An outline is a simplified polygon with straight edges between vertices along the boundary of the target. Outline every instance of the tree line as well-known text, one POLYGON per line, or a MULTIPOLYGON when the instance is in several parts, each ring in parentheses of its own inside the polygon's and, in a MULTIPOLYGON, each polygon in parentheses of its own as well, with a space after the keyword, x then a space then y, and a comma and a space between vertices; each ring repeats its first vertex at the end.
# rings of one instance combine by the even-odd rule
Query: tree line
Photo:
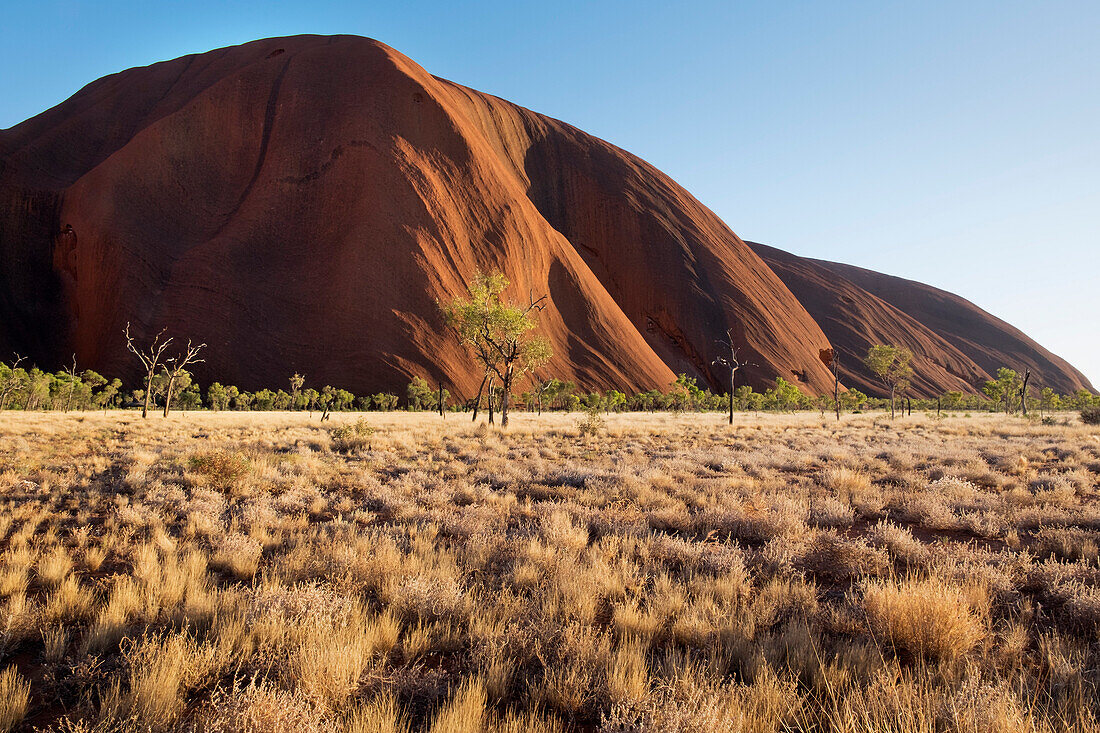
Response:
MULTIPOLYGON (((479 398, 462 399, 420 377, 412 378, 403 394, 384 392, 362 395, 327 385, 317 388, 305 386, 302 374, 289 376, 286 387, 251 391, 214 381, 202 389, 185 369, 176 374, 169 403, 169 374, 154 374, 150 389, 125 390, 121 379, 105 377, 92 370, 69 369, 53 372, 24 366, 25 360, 16 358, 13 363, 0 362, 0 410, 38 410, 81 411, 144 407, 148 395, 150 408, 189 411, 204 409, 219 411, 300 411, 324 415, 331 412, 408 410, 439 412, 441 404, 446 413, 494 410, 498 415, 504 402, 504 389, 498 384, 483 390, 479 398)), ((668 388, 629 394, 621 390, 589 391, 579 389, 575 382, 537 377, 508 397, 509 406, 527 411, 678 412, 726 412, 730 407, 730 394, 700 388, 696 379, 682 374, 668 388)), ((775 386, 759 392, 746 385, 737 386, 732 393, 733 409, 738 412, 835 411, 833 395, 809 396, 783 377, 777 377, 775 386)), ((908 398, 908 408, 920 411, 1005 411, 1005 398, 1022 379, 1001 369, 998 387, 987 386, 984 394, 969 394, 953 390, 932 398, 908 398)), ((1100 406, 1100 397, 1086 390, 1064 395, 1047 388, 1027 396, 1027 409, 1038 411, 1078 410, 1100 406)), ((841 409, 846 413, 889 409, 889 398, 876 398, 853 388, 839 394, 841 409)), ((1020 411, 1018 399, 1010 401, 1010 411, 1020 411)))
POLYGON ((1047 386, 1029 392, 1030 373, 1003 367, 975 395, 952 390, 932 398, 910 398, 913 353, 904 348, 886 344, 873 345, 861 362, 883 387, 888 397, 876 398, 850 387, 841 392, 838 358, 832 350, 823 350, 820 356, 835 378, 832 394, 810 395, 778 375, 773 386, 759 393, 747 385, 736 386, 737 370, 751 365, 741 358, 731 332, 716 347, 719 353, 713 364, 729 369, 729 390, 721 394, 699 387, 697 380, 682 373, 668 388, 628 394, 620 390, 582 391, 575 383, 547 376, 542 370, 552 356, 548 341, 537 334, 537 317, 545 306, 545 297, 531 297, 526 304, 515 304, 503 297, 509 281, 499 272, 475 275, 466 297, 439 304, 442 320, 468 349, 484 375, 477 392, 471 399, 455 399, 445 387, 414 376, 402 394, 383 392, 363 396, 331 385, 312 387, 303 374, 292 374, 284 385, 249 391, 214 381, 201 390, 187 367, 201 362, 205 344, 188 343, 176 349, 174 339, 161 331, 149 342, 139 343, 131 336, 129 323, 124 332, 127 348, 140 362, 145 373, 137 389, 125 390, 121 380, 78 368, 75 355, 69 368, 54 372, 43 371, 16 354, 10 363, 0 362, 0 410, 84 410, 141 407, 143 416, 156 407, 167 416, 171 410, 306 411, 326 419, 332 411, 393 411, 473 412, 488 411, 490 423, 499 414, 502 428, 507 426, 509 411, 517 406, 529 411, 728 411, 732 423, 734 412, 818 410, 823 414, 888 409, 894 418, 899 401, 906 410, 1042 412, 1072 409, 1084 411, 1100 409, 1100 397, 1082 389, 1073 394, 1059 394, 1047 386))

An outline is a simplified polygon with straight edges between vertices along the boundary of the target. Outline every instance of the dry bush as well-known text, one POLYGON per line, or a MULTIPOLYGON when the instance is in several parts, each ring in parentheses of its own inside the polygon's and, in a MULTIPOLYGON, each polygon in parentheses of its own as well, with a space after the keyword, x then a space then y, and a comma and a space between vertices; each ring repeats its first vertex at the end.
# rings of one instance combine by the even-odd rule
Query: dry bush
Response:
POLYGON ((227 450, 212 450, 194 454, 189 459, 188 464, 191 471, 202 479, 208 485, 218 491, 227 492, 235 488, 251 469, 251 465, 248 459, 239 452, 227 450))
POLYGON ((200 644, 188 635, 176 633, 163 637, 147 637, 136 642, 125 656, 129 669, 129 690, 123 698, 120 709, 122 717, 138 720, 154 729, 165 728, 174 722, 185 707, 185 693, 205 680, 214 670, 214 649, 200 644))
POLYGON ((349 714, 344 718, 344 733, 407 733, 410 728, 408 719, 398 703, 392 692, 387 692, 373 698, 368 702, 354 706, 349 714))
POLYGON ((981 609, 976 610, 971 598, 959 588, 940 579, 908 577, 866 583, 863 592, 863 603, 872 633, 901 654, 932 661, 951 661, 968 653, 986 636, 987 630, 981 609))
POLYGON ((0 672, 0 732, 5 733, 14 729, 24 718, 28 710, 30 697, 30 682, 21 676, 13 665, 0 672))
POLYGON ((432 719, 429 733, 482 733, 487 730, 487 722, 489 715, 487 708, 487 694, 483 681, 476 678, 468 678, 460 684, 446 704, 436 712, 432 719))
MULTIPOLYGON (((248 685, 227 690, 221 687, 215 689, 208 700, 183 729, 189 733, 279 733, 285 732, 304 733, 323 733, 334 729, 333 721, 315 708, 305 696, 298 692, 290 692, 278 688, 265 681, 252 680, 248 685)), ((356 728, 349 725, 346 730, 352 732, 377 730, 381 733, 385 728, 356 728)))
POLYGON ((353 423, 332 428, 329 432, 333 449, 342 453, 356 452, 365 449, 370 449, 372 436, 376 429, 369 425, 366 420, 360 419, 353 423))

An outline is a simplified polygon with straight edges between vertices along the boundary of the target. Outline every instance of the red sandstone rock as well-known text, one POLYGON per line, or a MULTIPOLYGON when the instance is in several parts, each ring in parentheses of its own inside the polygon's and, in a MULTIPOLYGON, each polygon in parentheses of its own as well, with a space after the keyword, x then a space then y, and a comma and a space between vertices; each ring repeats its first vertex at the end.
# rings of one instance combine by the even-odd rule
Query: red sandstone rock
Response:
MULTIPOLYGON (((445 381, 468 396, 481 378, 467 351, 440 327, 436 302, 463 293, 465 280, 477 269, 501 268, 512 281, 513 298, 546 293, 550 302, 540 321, 556 352, 545 373, 600 389, 664 388, 682 371, 720 387, 721 375, 710 370, 718 339, 731 327, 757 365, 743 374, 758 387, 780 375, 811 391, 825 391, 831 380, 817 353, 830 345, 819 322, 844 350, 862 344, 843 329, 886 335, 910 331, 888 322, 902 315, 853 283, 852 294, 874 306, 846 314, 825 288, 807 308, 782 267, 778 274, 712 213, 668 177, 634 156, 553 119, 435 77, 382 43, 358 37, 303 36, 265 40, 130 70, 94 82, 60 105, 0 134, 0 349, 27 352, 42 365, 57 366, 74 350, 80 364, 106 373, 137 376, 121 334, 127 320, 138 334, 168 333, 209 343, 195 376, 249 387, 278 386, 297 370, 314 386, 329 383, 360 393, 401 390, 414 373, 445 381), (876 324, 858 323, 873 311, 876 324)), ((939 366, 921 370, 921 389, 965 388, 987 372, 957 340, 981 343, 987 323, 977 316, 962 335, 941 324, 926 324, 914 341, 939 366)), ((1084 379, 1024 337, 1003 354, 1026 349, 1051 384, 1084 379)))

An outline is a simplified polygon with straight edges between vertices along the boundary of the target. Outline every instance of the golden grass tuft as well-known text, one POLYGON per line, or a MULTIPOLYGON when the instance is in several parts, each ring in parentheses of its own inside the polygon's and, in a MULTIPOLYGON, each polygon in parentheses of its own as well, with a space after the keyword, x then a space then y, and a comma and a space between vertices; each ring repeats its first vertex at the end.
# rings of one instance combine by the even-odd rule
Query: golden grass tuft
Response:
POLYGON ((23 721, 29 707, 31 684, 17 670, 14 666, 9 666, 0 673, 0 733, 6 733, 12 730, 23 721))
POLYGON ((980 609, 976 610, 970 596, 956 585, 935 577, 910 578, 868 582, 863 589, 863 604, 871 630, 877 637, 901 653, 936 662, 952 661, 968 653, 984 639, 987 633, 986 624, 980 609))

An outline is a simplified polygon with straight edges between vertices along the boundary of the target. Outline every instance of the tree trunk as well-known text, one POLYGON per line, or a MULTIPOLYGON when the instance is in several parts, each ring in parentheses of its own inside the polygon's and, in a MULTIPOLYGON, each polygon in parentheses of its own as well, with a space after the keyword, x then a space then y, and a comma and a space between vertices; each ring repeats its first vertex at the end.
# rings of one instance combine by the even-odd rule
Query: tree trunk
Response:
POLYGON ((1027 409, 1026 400, 1028 383, 1030 379, 1031 373, 1030 369, 1026 369, 1024 378, 1020 394, 1021 407, 1023 416, 1027 417, 1027 409))
POLYGON ((441 381, 438 387, 438 397, 439 413, 441 418, 445 418, 444 411, 444 405, 443 386, 441 381))
POLYGON ((893 386, 891 386, 890 393, 890 398, 891 420, 895 419, 895 391, 893 386))
POLYGON ((494 379, 489 376, 488 383, 488 422, 490 425, 494 424, 494 415, 493 392, 493 385, 494 379))
POLYGON ((732 368, 731 371, 730 387, 729 402, 729 425, 733 426, 734 416, 734 392, 736 368, 732 368))
POLYGON ((836 413, 836 419, 839 423, 841 416, 841 407, 839 399, 839 379, 838 364, 834 355, 833 369, 834 377, 834 401, 836 413))
POLYGON ((172 400, 175 377, 170 375, 166 391, 166 400, 162 416, 166 418, 169 414, 171 399, 172 400))
POLYGON ((151 372, 147 375, 146 384, 146 388, 144 398, 144 402, 142 414, 143 419, 147 418, 150 403, 152 374, 151 372))
POLYGON ((512 374, 510 370, 505 373, 505 378, 502 382, 501 406, 500 410, 501 414, 501 428, 505 430, 508 426, 508 415, 510 391, 510 386, 512 378, 512 374))
POLYGON ((474 403, 472 421, 475 422, 479 411, 483 392, 488 377, 487 372, 483 377, 482 383, 479 387, 474 403))

